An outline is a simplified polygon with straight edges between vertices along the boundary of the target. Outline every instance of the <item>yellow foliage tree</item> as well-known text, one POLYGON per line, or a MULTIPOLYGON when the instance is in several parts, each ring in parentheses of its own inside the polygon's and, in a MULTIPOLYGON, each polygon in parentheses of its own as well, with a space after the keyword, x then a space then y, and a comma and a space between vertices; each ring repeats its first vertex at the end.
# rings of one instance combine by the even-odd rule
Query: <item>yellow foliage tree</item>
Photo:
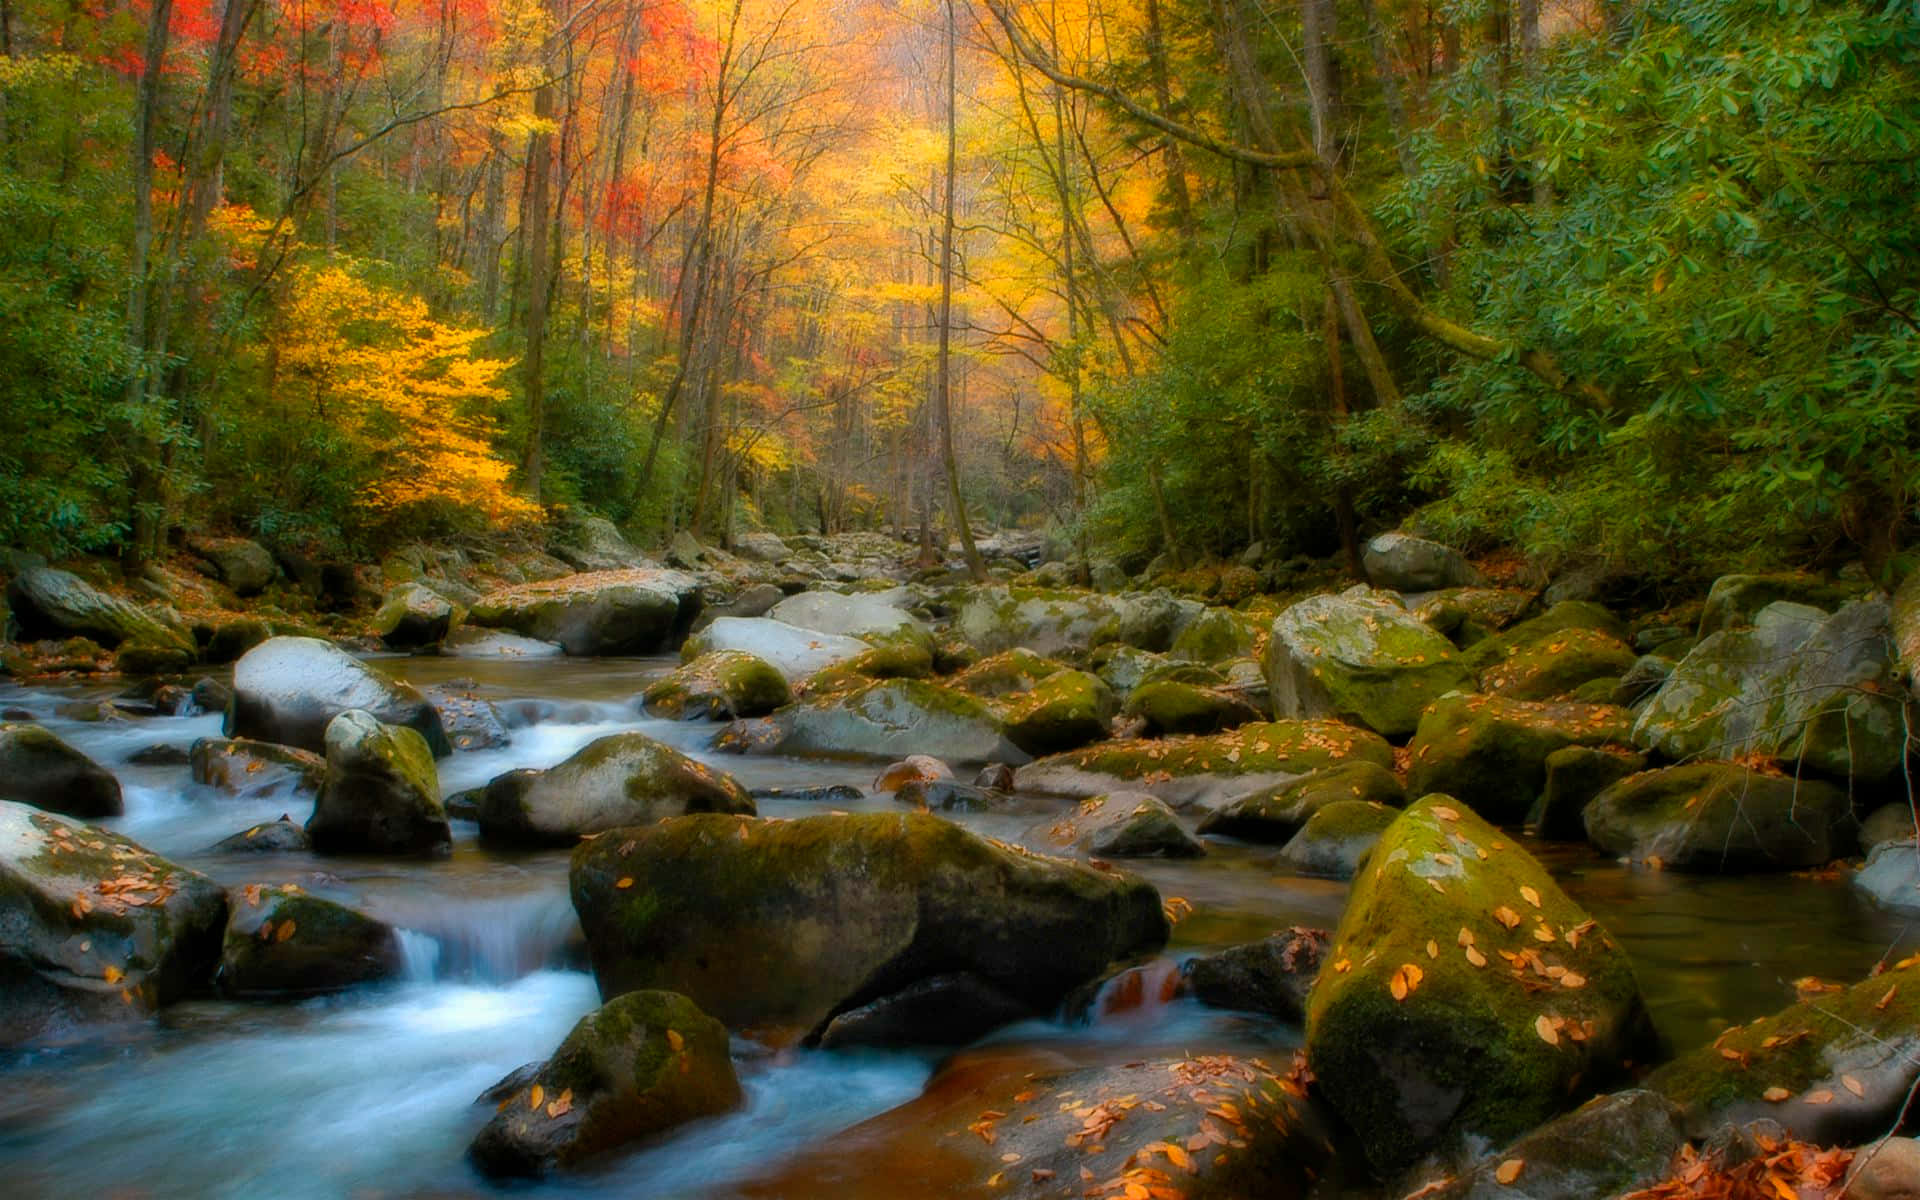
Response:
POLYGON ((392 516, 418 505, 444 502, 478 510, 498 525, 539 515, 540 507, 507 488, 512 467, 493 450, 494 409, 508 397, 500 382, 512 362, 476 356, 474 346, 486 332, 433 320, 423 300, 369 281, 347 264, 336 261, 296 272, 281 314, 277 349, 281 379, 306 385, 316 417, 332 422, 367 451, 376 473, 360 492, 360 504, 378 515, 392 516))

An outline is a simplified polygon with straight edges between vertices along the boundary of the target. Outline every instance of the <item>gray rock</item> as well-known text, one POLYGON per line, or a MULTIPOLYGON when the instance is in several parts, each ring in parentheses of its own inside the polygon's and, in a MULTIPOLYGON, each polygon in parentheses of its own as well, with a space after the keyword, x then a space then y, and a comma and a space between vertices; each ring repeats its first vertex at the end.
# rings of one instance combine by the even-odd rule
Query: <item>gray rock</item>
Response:
POLYGON ((121 786, 114 775, 40 725, 29 723, 0 724, 0 800, 26 804, 42 810, 90 820, 121 815, 124 810, 121 786))
POLYGON ((1707 872, 1793 870, 1820 866, 1851 851, 1854 844, 1850 799, 1843 790, 1823 782, 1764 774, 1738 764, 1707 762, 1643 772, 1609 786, 1590 803, 1584 815, 1589 838, 1603 850, 1642 862, 1656 859, 1670 869, 1707 872))
POLYGON ((813 632, 868 639, 892 637, 898 635, 927 636, 926 626, 896 604, 897 594, 860 593, 849 595, 818 591, 807 591, 788 597, 774 606, 767 615, 772 619, 813 632))
POLYGON ((563 538, 551 547, 554 556, 577 570, 585 572, 621 570, 649 566, 645 556, 629 543, 612 522, 600 517, 590 516, 577 520, 563 538))
POLYGON ((431 685, 423 689, 423 693, 438 713, 450 743, 457 750, 469 751, 496 748, 510 745, 513 739, 498 709, 489 701, 476 694, 472 680, 431 685))
POLYGON ((520 585, 485 595, 471 606, 469 619, 478 626, 505 629, 536 639, 560 644, 570 656, 650 655, 677 645, 699 613, 703 600, 697 579, 681 571, 640 568, 571 575, 557 580, 520 585))
POLYGON ((1885 843, 1916 839, 1916 824, 1913 806, 1905 801, 1896 801, 1877 808, 1862 821, 1859 836, 1860 847, 1867 853, 1885 843))
POLYGON ((1904 1137, 1893 1137, 1864 1146, 1858 1151, 1848 1174, 1844 1195, 1850 1200, 1920 1200, 1920 1140, 1904 1137))
POLYGON ((458 618, 455 605, 425 585, 416 582, 403 584, 390 592, 374 618, 373 628, 384 644, 392 649, 412 649, 435 644, 444 639, 458 618))
POLYGON ((395 928, 346 906, 304 892, 295 885, 241 887, 230 894, 231 907, 224 938, 217 983, 228 994, 245 998, 298 999, 398 977, 405 972, 405 957, 395 928))
POLYGON ((1882 908, 1905 915, 1920 914, 1920 855, 1909 826, 1906 838, 1882 843, 1870 850, 1864 867, 1852 877, 1853 886, 1882 908))
POLYGON ((1545 759, 1546 779, 1541 798, 1527 818, 1528 828, 1541 839, 1561 841, 1586 841, 1585 812, 1589 803, 1609 786, 1647 768, 1646 756, 1617 750, 1574 745, 1554 751, 1545 759))
POLYGON ((1375 537, 1364 547, 1363 564, 1369 581, 1376 587, 1406 592, 1423 592, 1448 588, 1478 586, 1483 582, 1479 574, 1459 552, 1441 544, 1399 532, 1390 532, 1375 537))
POLYGON ((370 713, 353 709, 332 719, 325 736, 327 774, 306 829, 315 850, 323 853, 444 854, 451 850, 451 833, 441 801, 433 756, 424 739, 412 728, 382 723, 370 713))
POLYGON ((134 604, 98 590, 71 572, 36 566, 18 573, 7 586, 7 602, 22 640, 53 639, 81 636, 113 649, 125 642, 158 646, 174 645, 192 655, 196 649, 191 638, 134 604))
POLYGON ((651 714, 681 719, 727 719, 762 716, 792 701, 792 692, 786 677, 771 664, 741 650, 720 650, 706 653, 676 669, 672 674, 648 686, 641 699, 642 708, 651 714))
POLYGON ((741 557, 749 560, 770 563, 781 563, 792 557, 792 550, 779 536, 768 531, 747 531, 734 536, 732 550, 741 557))
POLYGON ((1214 954, 1188 960, 1181 970, 1187 987, 1202 1003, 1218 1008, 1259 1012, 1296 1024, 1305 1021, 1306 1002, 1328 947, 1328 934, 1322 930, 1294 927, 1253 943, 1236 946, 1214 954))
POLYGON ((812 698, 778 711, 753 730, 750 722, 736 722, 723 737, 721 748, 785 754, 828 754, 892 760, 918 752, 956 763, 1008 762, 1018 765, 1029 761, 1027 754, 1009 740, 1003 719, 984 703, 963 693, 922 680, 892 679, 871 683, 845 692, 812 698))
POLYGON ((1688 1141, 1680 1109, 1664 1097, 1646 1090, 1628 1090, 1595 1098, 1573 1112, 1549 1122, 1467 1168, 1431 1195, 1437 1200, 1593 1200, 1653 1186, 1667 1176, 1672 1159, 1688 1141), (1518 1162, 1517 1173, 1505 1184, 1499 1178, 1503 1165, 1518 1162))
POLYGON ((753 799, 732 778, 643 735, 626 732, 597 739, 565 761, 545 771, 519 769, 495 778, 488 784, 478 814, 482 837, 490 842, 519 846, 570 845, 586 835, 692 813, 755 814, 753 799))
POLYGON ((1145 792, 1117 792, 1084 800, 1070 813, 1033 830, 1030 839, 1056 849, 1070 847, 1087 854, 1112 857, 1196 857, 1205 854, 1205 847, 1182 826, 1170 808, 1158 798, 1145 792))
POLYGON ((566 652, 560 645, 507 632, 482 630, 470 627, 461 627, 453 630, 442 643, 441 652, 449 657, 496 659, 536 659, 562 656, 566 652))
POLYGON ((1425 706, 1447 692, 1472 687, 1472 674, 1446 639, 1388 600, 1368 595, 1320 595, 1293 604, 1274 621, 1265 662, 1275 712, 1280 718, 1334 716, 1391 737, 1412 733, 1425 706))
POLYGON ((452 750, 434 705, 412 687, 389 679, 329 643, 313 638, 277 636, 247 652, 234 667, 234 698, 224 729, 229 736, 259 739, 316 752, 325 751, 328 725, 343 711, 364 710, 383 723, 409 727, 422 736, 432 753, 442 757, 452 750))
POLYGON ((1799 607, 1819 610, 1823 615, 1858 597, 1862 589, 1857 585, 1831 584, 1813 576, 1801 574, 1745 574, 1724 576, 1715 580, 1709 591, 1699 624, 1699 636, 1703 638, 1723 630, 1743 628, 1754 625, 1760 612, 1776 602, 1789 602, 1799 607))
POLYGON ((919 980, 898 991, 839 1014, 826 1024, 817 1041, 822 1049, 862 1046, 951 1046, 967 1044, 1004 1025, 1040 1014, 971 972, 958 972, 919 980))
POLYGON ((1370 761, 1350 761, 1315 770, 1291 782, 1251 792, 1207 813, 1198 824, 1199 833, 1229 836, 1260 843, 1285 844, 1293 838, 1317 811, 1331 804, 1346 801, 1370 801, 1401 808, 1406 802, 1406 791, 1390 769, 1370 761))
POLYGON ((274 558, 266 549, 255 542, 242 538, 200 538, 189 543, 192 550, 210 565, 215 575, 237 595, 243 598, 254 596, 265 590, 279 574, 274 558))
POLYGON ((1282 849, 1275 863, 1300 874, 1336 879, 1352 879, 1382 834, 1398 816, 1396 809, 1380 803, 1342 799, 1320 808, 1282 849))
POLYGON ((311 850, 311 841, 303 827, 284 816, 278 820, 253 826, 218 842, 210 849, 219 853, 257 853, 302 852, 311 850))
POLYGON ((722 617, 689 638, 680 652, 687 661, 716 651, 740 651, 774 666, 791 684, 868 652, 873 647, 857 638, 825 634, 800 628, 771 618, 742 618, 722 617))
POLYGON ((251 739, 205 738, 196 740, 189 751, 190 772, 194 782, 234 795, 256 798, 281 790, 316 794, 325 780, 326 760, 311 752, 251 739))

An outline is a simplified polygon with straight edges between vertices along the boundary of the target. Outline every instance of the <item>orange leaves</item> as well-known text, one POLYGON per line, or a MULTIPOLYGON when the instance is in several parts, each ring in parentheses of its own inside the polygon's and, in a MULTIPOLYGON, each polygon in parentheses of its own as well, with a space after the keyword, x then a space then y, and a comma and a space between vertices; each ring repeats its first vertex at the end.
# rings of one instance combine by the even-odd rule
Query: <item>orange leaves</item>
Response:
POLYGON ((1193 904, 1184 897, 1174 896, 1166 899, 1163 903, 1163 913, 1170 924, 1177 924, 1193 912, 1193 904))
POLYGON ((1787 1088, 1776 1085, 1768 1088, 1762 1094, 1762 1099, 1772 1103, 1780 1103, 1786 1101, 1792 1094, 1787 1088))
POLYGON ((1424 977, 1422 969, 1415 964, 1405 963, 1396 969, 1389 982, 1389 991, 1396 1002, 1403 1002, 1418 988, 1424 977))
POLYGON ((1690 1147, 1683 1147, 1672 1177, 1650 1188, 1629 1194, 1624 1200, 1839 1200, 1856 1153, 1848 1149, 1823 1150, 1803 1143, 1770 1139, 1764 1136, 1755 1138, 1761 1154, 1731 1167, 1715 1157, 1704 1157, 1690 1147))
POLYGON ((1519 890, 1523 899, 1537 909, 1542 907, 1541 899, 1535 888, 1523 885, 1519 890))
POLYGON ((107 984, 117 984, 124 976, 124 972, 115 965, 107 965, 103 971, 103 978, 107 984))
POLYGON ((1556 1019, 1546 1014, 1541 1014, 1536 1019, 1534 1027, 1537 1036, 1549 1046, 1558 1046, 1560 1039, 1556 1019))
POLYGON ((676 1030, 668 1029, 665 1033, 665 1037, 672 1051, 677 1054, 682 1052, 685 1046, 684 1037, 676 1030))
POLYGON ((546 1105, 546 1111, 549 1119, 556 1119, 566 1114, 572 1110, 572 1092, 569 1088, 564 1090, 560 1095, 546 1105))
POLYGON ((528 1095, 528 1110, 538 1110, 541 1106, 545 1097, 544 1087, 536 1082, 531 1088, 528 1095))
POLYGON ((1510 1186, 1519 1179, 1525 1167, 1525 1159, 1514 1158, 1503 1161, 1496 1169, 1495 1176, 1496 1181, 1504 1186, 1510 1186))
POLYGON ((621 877, 614 885, 617 890, 626 890, 631 888, 634 884, 635 880, 631 877, 621 877))
POLYGON ((1516 928, 1522 920, 1517 913, 1508 906, 1502 905, 1493 910, 1492 916, 1509 930, 1516 928))
POLYGON ((292 938, 296 930, 295 920, 289 919, 281 923, 275 937, 276 941, 283 943, 292 938))

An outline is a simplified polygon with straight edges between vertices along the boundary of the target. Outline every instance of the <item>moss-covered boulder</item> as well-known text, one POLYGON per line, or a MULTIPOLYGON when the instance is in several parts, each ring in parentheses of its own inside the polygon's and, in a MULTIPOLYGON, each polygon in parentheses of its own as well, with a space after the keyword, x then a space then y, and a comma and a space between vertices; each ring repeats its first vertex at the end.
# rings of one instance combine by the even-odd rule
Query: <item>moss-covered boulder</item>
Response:
POLYGON ((518 769, 497 777, 488 783, 476 814, 483 840, 495 844, 517 846, 571 845, 581 838, 619 827, 646 824, 690 813, 756 814, 753 798, 731 777, 642 734, 631 732, 600 737, 560 764, 545 770, 518 769))
POLYGON ((455 604, 420 582, 408 582, 390 591, 372 619, 373 632, 390 649, 413 649, 436 644, 443 640, 464 614, 455 604))
POLYGON ((132 677, 148 677, 180 674, 192 668, 199 659, 198 653, 176 641, 161 643, 142 641, 125 641, 114 654, 113 672, 132 677))
POLYGON ((596 1156, 693 1120, 737 1109, 743 1096, 730 1058, 727 1030, 686 997, 663 991, 635 991, 616 998, 579 1021, 550 1059, 505 1091, 492 1118, 471 1143, 468 1154, 481 1172, 493 1177, 529 1177, 581 1165, 596 1156))
POLYGON ((323 853, 444 854, 451 849, 450 829, 440 799, 437 772, 426 742, 414 729, 382 723, 369 713, 353 709, 335 717, 326 734, 326 776, 306 828, 315 850, 323 853))
POLYGON ((855 655, 812 674, 795 688, 796 693, 814 696, 857 689, 874 680, 897 679, 926 679, 934 673, 934 661, 931 643, 925 639, 899 635, 880 640, 855 655))
POLYGON ((1890 970, 1841 991, 1796 1004, 1775 1015, 1729 1029, 1712 1042, 1652 1072, 1643 1085, 1678 1104, 1694 1137, 1704 1137, 1730 1123, 1740 1126, 1761 1118, 1777 1122, 1796 1138, 1824 1145, 1853 1145, 1879 1137, 1896 1124, 1920 1075, 1920 958, 1909 958, 1890 970))
POLYGON ((1647 756, 1619 747, 1568 746, 1550 753, 1545 761, 1546 777, 1541 796, 1527 816, 1527 829, 1541 839, 1559 841, 1586 841, 1585 810, 1588 804, 1610 785, 1648 768, 1647 756))
POLYGON ((1174 813, 1161 800, 1144 792, 1118 792, 1084 799, 1074 810, 1035 829, 1030 837, 1035 842, 1055 851, 1068 849, 1103 857, 1196 857, 1206 853, 1203 845, 1181 825, 1174 813))
POLYGON ((1800 869, 1824 865, 1853 851, 1855 840, 1850 798, 1841 788, 1820 781, 1779 776, 1736 763, 1702 762, 1642 772, 1607 787, 1586 807, 1585 820, 1588 837, 1603 850, 1641 862, 1655 862, 1675 870, 1707 872, 1744 872, 1800 869))
POLYGON ((1312 983, 1324 963, 1330 937, 1325 930, 1295 927, 1272 934, 1260 941, 1189 959, 1182 967, 1183 987, 1202 1003, 1217 1008, 1262 1012, 1291 1023, 1303 1023, 1312 983))
POLYGON ((1141 718, 1149 735, 1212 734, 1262 719, 1262 714, 1240 696, 1225 689, 1172 681, 1157 681, 1140 685, 1128 697, 1123 710, 1126 715, 1141 718))
POLYGON ((250 885, 232 890, 217 982, 227 994, 247 998, 297 999, 397 977, 404 973, 407 963, 394 927, 338 903, 305 893, 297 884, 277 885, 250 885))
POLYGON ((1057 660, 1046 658, 1024 649, 1014 648, 982 659, 946 681, 948 686, 983 699, 996 699, 1028 692, 1053 675, 1069 668, 1057 660))
POLYGON ((1617 1197, 1666 1180, 1675 1155, 1688 1143, 1682 1112, 1666 1097, 1640 1088, 1593 1098, 1578 1109, 1544 1125, 1421 1192, 1424 1200, 1589 1200, 1601 1197, 1617 1197))
POLYGON ((1375 587, 1407 592, 1426 592, 1442 589, 1474 586, 1482 582, 1480 575, 1460 552, 1437 542, 1396 531, 1380 534, 1369 541, 1364 549, 1363 562, 1367 577, 1375 587))
POLYGON ((1671 759, 1763 755, 1839 779, 1875 781, 1889 777, 1905 760, 1907 731, 1915 714, 1893 648, 1889 606, 1883 599, 1852 603, 1816 626, 1810 626, 1803 613, 1777 604, 1759 613, 1753 630, 1724 630, 1702 640, 1639 712, 1634 731, 1638 743, 1671 759))
POLYGON ((810 698, 774 713, 749 734, 742 730, 723 745, 753 752, 893 759, 922 752, 950 762, 1027 762, 1029 756, 1008 738, 1003 718, 994 708, 967 694, 924 680, 888 680, 875 682, 845 692, 810 698))
POLYGON ((764 660, 743 651, 723 650, 703 654, 647 687, 641 699, 642 707, 650 714, 681 719, 728 719, 766 715, 792 700, 789 683, 779 671, 764 660))
POLYGON ((1336 717, 1389 736, 1412 733, 1425 706, 1444 693, 1471 687, 1471 675, 1450 642, 1388 599, 1363 592, 1310 597, 1287 608, 1273 623, 1265 663, 1274 711, 1280 717, 1336 717))
POLYGON ((1508 646, 1507 656, 1481 673, 1480 683, 1482 691, 1516 700, 1546 700, 1572 695, 1579 687, 1597 680, 1618 680, 1632 668, 1638 656, 1624 641, 1597 629, 1567 629, 1508 646))
POLYGON ((1100 973, 1112 961, 1159 947, 1169 931, 1157 891, 1139 877, 1034 855, 980 838, 937 816, 907 813, 820 816, 776 823, 705 814, 606 834, 574 850, 570 887, 603 997, 651 987, 681 991, 728 1024, 776 1039, 818 1030, 836 1015, 900 991, 934 975, 968 971, 1040 1014, 1050 1012, 1070 990, 1100 973))
POLYGON ((771 1176, 748 1186, 747 1194, 765 1198, 815 1196, 1004 1197, 1010 1200, 1059 1200, 1063 1197, 1181 1197, 1187 1200, 1304 1200, 1333 1157, 1330 1127, 1286 1063, 1229 1054, 1171 1055, 1083 1065, 1068 1055, 990 1046, 958 1054, 944 1063, 919 1098, 842 1133, 778 1167, 771 1176))
POLYGON ((1168 655, 1174 659, 1204 663, 1217 663, 1253 655, 1259 631, 1251 620, 1232 609, 1213 607, 1205 610, 1188 623, 1172 644, 1168 655))
POLYGON ((550 581, 521 584, 485 595, 472 604, 468 620, 482 627, 504 629, 562 646, 569 655, 588 656, 653 654, 676 647, 699 614, 703 597, 697 579, 683 572, 650 567, 570 575, 550 581))
POLYGON ((1351 879, 1384 832, 1399 815, 1399 810, 1382 803, 1341 799, 1318 809, 1285 845, 1276 859, 1276 864, 1299 874, 1337 879, 1351 879))
POLYGON ((1393 808, 1403 807, 1407 799, 1404 787, 1391 771, 1376 761, 1361 759, 1334 764, 1275 787, 1264 788, 1235 799, 1204 815, 1197 832, 1227 836, 1258 843, 1283 844, 1292 839, 1316 812, 1330 804, 1349 801, 1376 803, 1393 808))
POLYGON ((1866 589, 1862 584, 1834 583, 1803 573, 1773 573, 1769 574, 1736 574, 1719 577, 1711 586, 1699 621, 1698 634, 1703 639, 1719 631, 1751 627, 1755 624, 1759 613, 1773 604, 1783 602, 1832 611, 1860 597, 1866 589))
POLYGON ((720 651, 735 651, 748 654, 774 667, 792 684, 872 650, 871 645, 856 638, 817 633, 767 618, 721 617, 689 637, 681 648, 682 659, 689 662, 720 651))
POLYGON ((1631 717, 1623 708, 1567 702, 1527 702, 1492 696, 1460 694, 1439 699, 1423 714, 1410 747, 1408 790, 1416 795, 1437 791, 1470 799, 1480 814, 1500 824, 1519 824, 1524 820, 1545 786, 1547 757, 1563 747, 1624 744, 1630 739, 1631 717))
POLYGON ((1505 660, 1518 648, 1541 643, 1545 640, 1577 630, 1596 631, 1624 641, 1632 635, 1629 626, 1601 605, 1590 601, 1565 600, 1555 604, 1543 613, 1508 627, 1495 636, 1476 643, 1462 655, 1474 671, 1486 670, 1505 660))
POLYGON ((1431 795, 1413 805, 1383 834, 1358 878, 1309 1002, 1306 1050, 1323 1095, 1356 1134, 1374 1168, 1387 1173, 1407 1166, 1428 1152, 1477 1137, 1500 1143, 1543 1122, 1584 1098, 1643 1054, 1653 1035, 1627 956, 1527 853, 1455 799, 1431 795))
POLYGON ((159 857, 118 834, 17 803, 0 801, 0 1045, 10 1046, 59 1036, 83 1025, 142 1017, 207 985, 218 957, 226 910, 226 895, 211 879, 159 857))
POLYGON ((1119 640, 1120 598, 1089 593, 1033 588, 992 587, 971 589, 953 619, 954 632, 988 655, 1019 648, 1044 656, 1077 660, 1097 644, 1119 640))
POLYGON ((1515 589, 1475 588, 1455 588, 1431 592, 1409 602, 1412 614, 1460 647, 1471 647, 1485 640, 1512 623, 1533 598, 1532 593, 1515 589))
POLYGON ((1007 738, 1028 754, 1037 756, 1074 749, 1105 737, 1120 703, 1099 676, 1080 670, 1064 670, 1050 674, 1025 693, 1007 698, 1003 703, 1007 738))
POLYGON ((1164 656, 1118 644, 1109 644, 1098 648, 1088 656, 1089 665, 1119 696, 1126 696, 1153 671, 1167 662, 1164 656))
POLYGON ((802 629, 875 641, 900 639, 923 643, 930 651, 932 643, 927 627, 903 608, 904 592, 896 590, 886 593, 863 593, 845 594, 823 591, 805 591, 781 600, 766 614, 771 618, 802 629))
POLYGON ((1391 768, 1393 748, 1377 735, 1334 721, 1255 722, 1226 733, 1209 736, 1113 741, 1041 759, 1019 771, 1022 790, 1044 794, 1081 797, 1126 790, 1147 791, 1176 806, 1214 807, 1252 791, 1290 783, 1302 775, 1347 760, 1367 761, 1391 768))
POLYGON ((42 566, 28 568, 17 573, 7 585, 6 600, 22 641, 84 637, 110 649, 126 643, 176 647, 192 655, 196 648, 190 636, 133 603, 99 590, 70 572, 42 566))
POLYGON ((326 762, 320 755, 270 742, 229 738, 205 738, 194 741, 189 752, 190 775, 193 781, 231 795, 255 798, 283 791, 290 794, 317 793, 325 780, 326 762))
POLYGON ((234 667, 232 704, 223 731, 230 737, 257 739, 324 753, 329 723, 342 712, 363 709, 385 724, 409 727, 422 736, 434 756, 448 755, 452 749, 437 711, 420 692, 406 684, 388 678, 328 642, 308 637, 274 637, 245 653, 234 667))
POLYGON ((26 722, 0 724, 0 799, 84 819, 118 816, 124 811, 122 789, 116 776, 42 726, 26 722))

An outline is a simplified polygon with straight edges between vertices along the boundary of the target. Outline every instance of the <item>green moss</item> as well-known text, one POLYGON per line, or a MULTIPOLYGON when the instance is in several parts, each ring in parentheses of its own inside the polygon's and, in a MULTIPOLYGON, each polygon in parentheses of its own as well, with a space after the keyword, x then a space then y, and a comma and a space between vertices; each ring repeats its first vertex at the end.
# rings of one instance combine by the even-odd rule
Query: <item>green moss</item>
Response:
POLYGON ((1437 701, 1426 710, 1410 743, 1409 788, 1413 793, 1444 792, 1464 798, 1489 819, 1506 825, 1522 822, 1546 786, 1546 760, 1555 751, 1568 746, 1598 746, 1630 743, 1632 721, 1626 710, 1612 706, 1521 701, 1484 695, 1453 695, 1437 701))
POLYGON ((1119 704, 1106 684, 1097 676, 1084 671, 1062 670, 1049 675, 1025 695, 1013 697, 1006 703, 1007 737, 1028 754, 1045 754, 1073 748, 1104 737, 1119 704))
POLYGON ((1507 656, 1481 673, 1481 690, 1519 700, 1542 700, 1567 695, 1588 682, 1617 679, 1632 667, 1638 656, 1623 641, 1600 630, 1574 628, 1545 634, 1523 642, 1509 644, 1507 656))
POLYGON ((1584 601, 1565 601, 1555 605, 1543 614, 1520 623, 1471 647, 1464 656, 1468 665, 1476 670, 1484 670, 1501 662, 1518 648, 1533 644, 1551 636, 1574 630, 1598 631, 1616 639, 1624 640, 1630 635, 1627 625, 1600 605, 1584 601))
POLYGON ((1031 690, 1042 681, 1059 672, 1069 668, 1064 664, 1017 647, 983 659, 948 681, 949 686, 978 697, 991 699, 1031 690))
POLYGON ((1115 741, 1047 759, 1046 763, 1063 765, 1133 781, 1163 772, 1171 776, 1198 774, 1242 775, 1279 772, 1304 773, 1350 759, 1362 759, 1390 768, 1393 760, 1392 746, 1376 735, 1330 719, 1252 723, 1227 733, 1205 736, 1115 741))
POLYGON ((1144 719, 1150 732, 1168 734, 1208 734, 1257 720, 1260 714, 1249 704, 1238 696, 1222 690, 1180 682, 1165 681, 1142 684, 1129 695, 1125 711, 1144 719))
POLYGON ((749 717, 763 715, 791 701, 792 693, 783 674, 763 660, 742 650, 721 650, 700 655, 647 688, 641 700, 648 712, 674 717, 749 717))

